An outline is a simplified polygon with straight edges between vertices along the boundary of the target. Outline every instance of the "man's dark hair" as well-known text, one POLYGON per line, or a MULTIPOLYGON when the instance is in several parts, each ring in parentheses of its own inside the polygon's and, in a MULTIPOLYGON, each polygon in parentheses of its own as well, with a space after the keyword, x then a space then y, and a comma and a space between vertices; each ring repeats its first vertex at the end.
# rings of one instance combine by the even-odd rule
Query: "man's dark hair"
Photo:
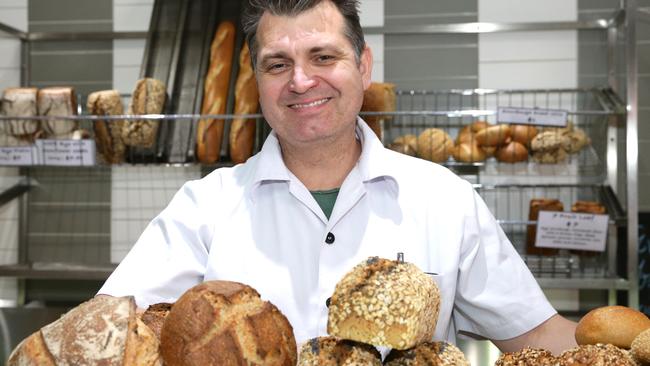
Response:
POLYGON ((256 67, 258 45, 256 35, 260 20, 263 14, 267 11, 272 15, 281 16, 296 16, 314 7, 323 1, 331 1, 337 8, 344 18, 345 24, 344 34, 349 40, 355 52, 357 63, 360 61, 361 54, 365 46, 365 42, 362 29, 360 23, 358 10, 359 4, 359 0, 248 0, 248 4, 243 13, 242 23, 246 39, 248 43, 253 67, 256 67))

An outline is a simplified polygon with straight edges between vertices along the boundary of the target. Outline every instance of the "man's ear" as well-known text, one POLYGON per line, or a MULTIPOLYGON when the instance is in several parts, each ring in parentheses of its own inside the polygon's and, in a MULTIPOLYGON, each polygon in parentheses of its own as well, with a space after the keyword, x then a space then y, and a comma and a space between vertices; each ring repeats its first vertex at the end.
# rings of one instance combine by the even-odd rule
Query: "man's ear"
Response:
POLYGON ((370 85, 371 81, 373 61, 373 57, 371 49, 366 44, 360 56, 360 63, 359 67, 362 78, 364 90, 366 90, 370 85))

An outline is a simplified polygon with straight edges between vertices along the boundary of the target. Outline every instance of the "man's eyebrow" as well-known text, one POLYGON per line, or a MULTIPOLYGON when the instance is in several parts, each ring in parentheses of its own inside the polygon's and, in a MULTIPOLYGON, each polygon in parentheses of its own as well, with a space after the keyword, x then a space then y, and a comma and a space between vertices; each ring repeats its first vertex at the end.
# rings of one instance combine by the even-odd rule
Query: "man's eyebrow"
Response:
POLYGON ((328 45, 324 46, 316 46, 311 48, 310 51, 311 54, 319 53, 325 51, 339 53, 343 53, 343 49, 340 47, 336 45, 328 45))

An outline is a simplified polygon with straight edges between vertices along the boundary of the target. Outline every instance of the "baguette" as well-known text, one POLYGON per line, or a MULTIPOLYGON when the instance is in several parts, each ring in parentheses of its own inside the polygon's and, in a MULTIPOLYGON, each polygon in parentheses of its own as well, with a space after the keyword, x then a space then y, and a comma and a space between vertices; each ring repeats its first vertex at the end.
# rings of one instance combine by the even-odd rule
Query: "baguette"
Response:
MULTIPOLYGON (((255 77, 250 58, 248 46, 245 42, 242 48, 239 58, 239 72, 235 87, 235 101, 234 114, 252 114, 257 112, 259 101, 259 96, 255 77)), ((245 162, 253 153, 253 147, 255 139, 255 133, 256 127, 254 119, 244 119, 238 118, 233 120, 230 128, 229 141, 229 146, 230 158, 235 164, 245 162)))
MULTIPOLYGON (((234 48, 235 26, 231 21, 224 21, 218 27, 211 45, 210 64, 204 83, 204 93, 201 114, 225 114, 234 48)), ((198 122, 197 133, 197 156, 200 163, 212 164, 219 160, 224 127, 224 120, 202 119, 198 122)))

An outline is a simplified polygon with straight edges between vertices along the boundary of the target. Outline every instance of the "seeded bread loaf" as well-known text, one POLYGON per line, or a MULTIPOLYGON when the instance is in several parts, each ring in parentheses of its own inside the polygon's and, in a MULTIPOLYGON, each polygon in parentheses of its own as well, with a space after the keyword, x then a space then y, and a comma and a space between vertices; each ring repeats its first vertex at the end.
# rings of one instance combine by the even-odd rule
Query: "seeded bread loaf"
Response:
POLYGON ((327 336, 329 337, 319 337, 311 339, 302 345, 300 351, 298 359, 298 366, 332 366, 355 365, 380 366, 382 365, 380 353, 370 345, 352 341, 339 339, 335 337, 327 336))
POLYGON ((385 359, 384 366, 390 366, 471 366, 462 352, 453 344, 446 342, 436 342, 431 341, 418 344, 416 347, 406 350, 392 350, 385 359))
POLYGON ((187 365, 203 366, 212 365, 281 365, 292 366, 296 364, 297 352, 292 328, 285 316, 272 303, 263 301, 255 289, 240 283, 225 281, 208 281, 189 289, 176 301, 164 322, 161 333, 161 352, 166 366, 187 365))
MULTIPOLYGON (((249 49, 246 42, 241 49, 239 60, 239 71, 235 86, 235 101, 234 114, 238 115, 243 114, 254 114, 258 111, 259 98, 256 81, 250 58, 249 49)), ((230 157, 234 164, 245 162, 253 153, 255 138, 256 123, 255 119, 244 119, 238 118, 232 120, 229 137, 229 147, 230 157)))
MULTIPOLYGON (((158 80, 151 78, 145 78, 137 81, 128 110, 128 114, 144 115, 145 114, 159 114, 163 112, 166 98, 166 87, 164 83, 158 80)), ((129 120, 124 122, 121 135, 124 144, 134 147, 150 148, 155 145, 160 121, 155 120, 129 120)))
MULTIPOLYGON (((98 153, 106 163, 113 164, 118 164, 123 162, 125 153, 125 146, 121 136, 124 121, 120 120, 95 120, 93 126, 98 153)), ((88 97, 87 104, 88 112, 93 115, 120 115, 124 114, 123 107, 119 91, 115 90, 105 90, 91 93, 88 97)))
MULTIPOLYGON (((395 85, 391 83, 386 83, 372 82, 369 87, 364 93, 364 97, 361 109, 362 112, 394 112, 396 108, 396 102, 395 85)), ((386 115, 363 115, 363 119, 375 133, 380 140, 382 139, 383 122, 389 120, 393 117, 392 116, 386 115)))
POLYGON ((495 366, 558 366, 559 360, 548 350, 527 347, 522 350, 517 352, 507 352, 501 355, 496 361, 495 366))
MULTIPOLYGON (((75 89, 71 87, 49 87, 38 90, 37 101, 39 115, 44 116, 72 116, 77 115, 77 106, 75 89)), ((78 125, 77 121, 71 120, 65 120, 49 119, 42 122, 43 129, 50 138, 57 138, 57 136, 67 134, 77 129, 78 125)))
POLYGON ((371 257, 356 266, 338 282, 330 301, 327 332, 333 336, 379 346, 386 346, 397 349, 408 349, 421 342, 431 340, 436 326, 440 304, 440 293, 433 279, 412 264, 371 257))
MULTIPOLYGON (((4 90, 2 101, 2 115, 9 117, 33 117, 38 115, 37 104, 37 88, 8 88, 4 90)), ((35 134, 40 128, 40 122, 36 120, 10 120, 6 121, 0 121, 0 134, 10 135, 17 137, 29 137, 35 134)))
MULTIPOLYGON (((210 64, 204 82, 204 89, 201 114, 225 114, 234 50, 235 28, 234 23, 224 20, 218 27, 212 42, 210 52, 210 64)), ((221 149, 224 127, 224 120, 202 119, 198 122, 197 131, 197 155, 200 163, 212 164, 219 160, 221 149)))
POLYGON ((576 329, 575 336, 577 343, 581 345, 603 343, 609 343, 619 347, 629 349, 634 339, 642 332, 650 328, 650 319, 640 311, 623 306, 604 306, 593 310, 586 314, 579 322, 576 329))
POLYGON ((650 328, 649 328, 639 334, 633 341, 631 345, 631 353, 633 357, 638 364, 645 365, 650 365, 650 328))
POLYGON ((565 351, 558 357, 559 365, 564 366, 636 366, 634 361, 627 351, 610 344, 597 344, 595 345, 581 345, 572 349, 565 351))
POLYGON ((132 297, 121 297, 99 296, 88 301, 71 310, 58 320, 44 327, 26 339, 17 347, 9 358, 7 366, 38 365, 117 365, 132 366, 161 365, 161 360, 158 352, 159 344, 152 331, 138 319, 135 313, 135 303, 132 297))

